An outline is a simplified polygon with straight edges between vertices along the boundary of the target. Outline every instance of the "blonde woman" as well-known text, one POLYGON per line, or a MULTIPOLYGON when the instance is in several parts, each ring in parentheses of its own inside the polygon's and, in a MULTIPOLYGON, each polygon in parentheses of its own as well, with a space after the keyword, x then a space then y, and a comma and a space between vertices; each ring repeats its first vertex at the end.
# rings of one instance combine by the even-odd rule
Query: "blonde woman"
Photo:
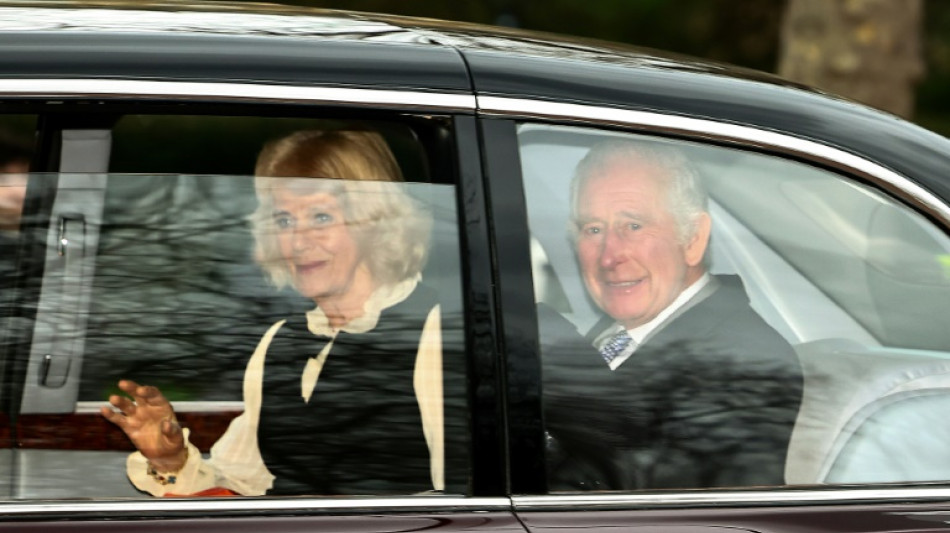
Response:
POLYGON ((279 321, 266 332, 246 367, 244 382, 244 412, 236 418, 205 460, 188 440, 188 430, 179 426, 171 405, 157 388, 125 380, 118 385, 128 396, 112 396, 101 414, 124 430, 138 449, 128 460, 128 476, 137 488, 155 495, 200 493, 220 488, 242 495, 283 494, 351 494, 412 493, 444 489, 444 456, 440 311, 434 292, 421 284, 421 270, 427 257, 431 220, 402 189, 402 175, 382 136, 367 131, 302 131, 266 145, 257 160, 255 186, 260 206, 252 216, 256 259, 277 287, 290 286, 317 305, 309 313, 279 321))

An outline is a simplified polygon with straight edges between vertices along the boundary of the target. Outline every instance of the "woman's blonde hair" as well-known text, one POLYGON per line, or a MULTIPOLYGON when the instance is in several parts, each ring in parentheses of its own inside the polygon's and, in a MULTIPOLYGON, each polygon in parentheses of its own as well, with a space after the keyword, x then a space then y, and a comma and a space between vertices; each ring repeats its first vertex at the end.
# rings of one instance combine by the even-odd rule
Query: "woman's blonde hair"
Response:
POLYGON ((275 286, 280 288, 291 284, 292 280, 275 238, 273 191, 277 189, 299 190, 302 194, 330 193, 340 202, 348 229, 352 233, 375 280, 380 284, 389 284, 417 276, 421 271, 427 258, 432 222, 431 216, 404 190, 403 177, 396 160, 382 136, 375 132, 346 130, 305 130, 265 144, 259 155, 255 170, 255 188, 259 204, 250 219, 255 240, 255 258, 275 286))

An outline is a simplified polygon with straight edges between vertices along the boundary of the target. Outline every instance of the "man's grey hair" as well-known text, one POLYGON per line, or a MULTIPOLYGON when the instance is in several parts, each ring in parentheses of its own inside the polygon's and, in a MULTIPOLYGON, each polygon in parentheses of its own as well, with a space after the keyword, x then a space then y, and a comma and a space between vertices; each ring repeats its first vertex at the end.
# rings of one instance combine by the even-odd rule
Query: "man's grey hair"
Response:
POLYGON ((576 168, 571 187, 571 218, 572 235, 576 236, 578 228, 579 195, 585 183, 590 179, 603 174, 613 165, 627 161, 647 164, 667 171, 659 176, 666 187, 668 209, 676 221, 679 237, 684 244, 694 235, 698 217, 708 211, 708 198, 699 173, 679 149, 658 142, 646 141, 622 140, 617 139, 596 144, 579 163, 576 168))

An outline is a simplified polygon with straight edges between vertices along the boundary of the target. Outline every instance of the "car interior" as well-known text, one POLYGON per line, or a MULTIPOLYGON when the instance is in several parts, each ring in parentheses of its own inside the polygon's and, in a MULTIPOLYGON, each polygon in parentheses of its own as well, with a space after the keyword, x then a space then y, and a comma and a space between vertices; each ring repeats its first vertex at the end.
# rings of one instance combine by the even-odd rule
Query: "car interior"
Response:
MULTIPOLYGON (((22 224, 25 240, 37 243, 45 260, 40 280, 22 263, 19 295, 4 308, 6 361, 17 362, 6 370, 19 402, 16 429, 21 446, 0 452, 0 475, 12 482, 0 489, 0 498, 31 499, 143 496, 125 478, 125 460, 132 448, 127 438, 97 413, 121 378, 157 385, 173 402, 182 422, 192 429, 193 442, 205 453, 240 411, 244 366, 264 331, 274 322, 314 306, 290 289, 277 290, 269 285, 253 257, 248 217, 256 206, 253 172, 256 154, 265 142, 301 129, 370 128, 384 134, 406 176, 408 193, 433 216, 432 248, 422 279, 438 290, 442 312, 443 355, 446 372, 445 421, 449 435, 467 436, 463 315, 453 167, 430 142, 445 125, 439 119, 384 121, 208 114, 170 115, 160 108, 152 113, 111 114, 90 127, 88 118, 67 117, 56 125, 59 146, 48 168, 59 172, 31 172, 22 224), (36 307, 33 319, 22 319, 21 301, 36 307), (48 214, 41 214, 50 198, 56 198, 48 214)), ((464 494, 468 478, 464 445, 447 456, 447 490, 464 494)))
MULTIPOLYGON (((39 128, 46 153, 35 158, 32 172, 24 211, 23 238, 41 249, 42 266, 21 262, 17 299, 35 304, 35 320, 24 320, 13 299, 3 301, 5 376, 15 385, 4 405, 17 405, 15 429, 20 447, 0 450, 0 474, 13 481, 0 487, 0 498, 142 497, 125 479, 125 459, 132 446, 97 413, 119 378, 157 379, 207 449, 239 411, 244 363, 266 325, 309 305, 291 292, 269 288, 253 260, 246 216, 254 209, 252 168, 258 148, 268 139, 306 127, 339 127, 343 117, 247 117, 217 113, 173 114, 157 107, 150 112, 114 112, 91 121, 78 115, 36 125, 35 117, 14 120, 20 129, 39 128), (47 129, 59 132, 55 146, 42 138, 47 129), (68 420, 84 414, 82 430, 68 420), (51 211, 49 221, 33 214, 51 211)), ((874 187, 834 171, 762 153, 674 139, 649 138, 682 148, 699 168, 709 192, 713 228, 709 271, 741 276, 754 309, 793 345, 805 371, 805 395, 787 455, 786 482, 791 485, 950 480, 950 433, 942 423, 950 397, 950 328, 941 327, 950 305, 950 240, 940 228, 874 187)), ((592 144, 621 132, 523 123, 518 132, 531 237, 535 295, 586 333, 600 314, 586 294, 568 236, 568 193, 573 169, 592 144)), ((443 341, 458 368, 464 369, 464 329, 452 150, 433 149, 445 140, 445 124, 435 117, 357 123, 381 130, 395 152, 413 194, 434 216, 433 245, 423 278, 439 289, 443 314, 443 341)), ((467 432, 464 375, 455 376, 445 400, 454 432, 467 432)), ((451 485, 463 494, 467 476, 464 457, 455 457, 451 485)))
MULTIPOLYGON (((794 161, 737 149, 645 136, 644 141, 672 144, 682 150, 697 167, 709 192, 713 229, 709 254, 710 273, 738 274, 743 280, 753 308, 793 345, 804 369, 805 385, 803 402, 788 450, 786 482, 793 485, 842 483, 932 481, 950 479, 945 460, 950 441, 941 429, 919 439, 920 432, 907 429, 912 421, 927 429, 942 425, 941 411, 950 397, 950 331, 940 325, 950 306, 950 275, 944 261, 950 251, 950 239, 926 219, 892 199, 854 179, 794 161)), ((586 294, 568 236, 569 192, 573 169, 592 145, 612 136, 631 136, 582 128, 522 124, 518 131, 532 239, 536 297, 562 311, 583 334, 597 321, 598 311, 586 294)))

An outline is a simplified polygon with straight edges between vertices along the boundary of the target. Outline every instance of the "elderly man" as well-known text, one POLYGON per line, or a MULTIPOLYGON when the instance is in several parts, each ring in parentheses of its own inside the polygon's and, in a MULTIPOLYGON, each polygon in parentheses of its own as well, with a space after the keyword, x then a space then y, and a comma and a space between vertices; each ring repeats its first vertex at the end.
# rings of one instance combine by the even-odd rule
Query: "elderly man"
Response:
POLYGON ((605 314, 583 342, 555 312, 540 308, 546 426, 550 437, 548 460, 552 490, 613 490, 647 488, 689 488, 783 484, 786 449, 801 399, 802 379, 797 360, 789 344, 753 311, 738 276, 711 276, 704 263, 711 229, 705 194, 697 174, 680 152, 665 145, 616 141, 594 147, 578 166, 572 188, 572 223, 576 253, 590 297, 605 314))

